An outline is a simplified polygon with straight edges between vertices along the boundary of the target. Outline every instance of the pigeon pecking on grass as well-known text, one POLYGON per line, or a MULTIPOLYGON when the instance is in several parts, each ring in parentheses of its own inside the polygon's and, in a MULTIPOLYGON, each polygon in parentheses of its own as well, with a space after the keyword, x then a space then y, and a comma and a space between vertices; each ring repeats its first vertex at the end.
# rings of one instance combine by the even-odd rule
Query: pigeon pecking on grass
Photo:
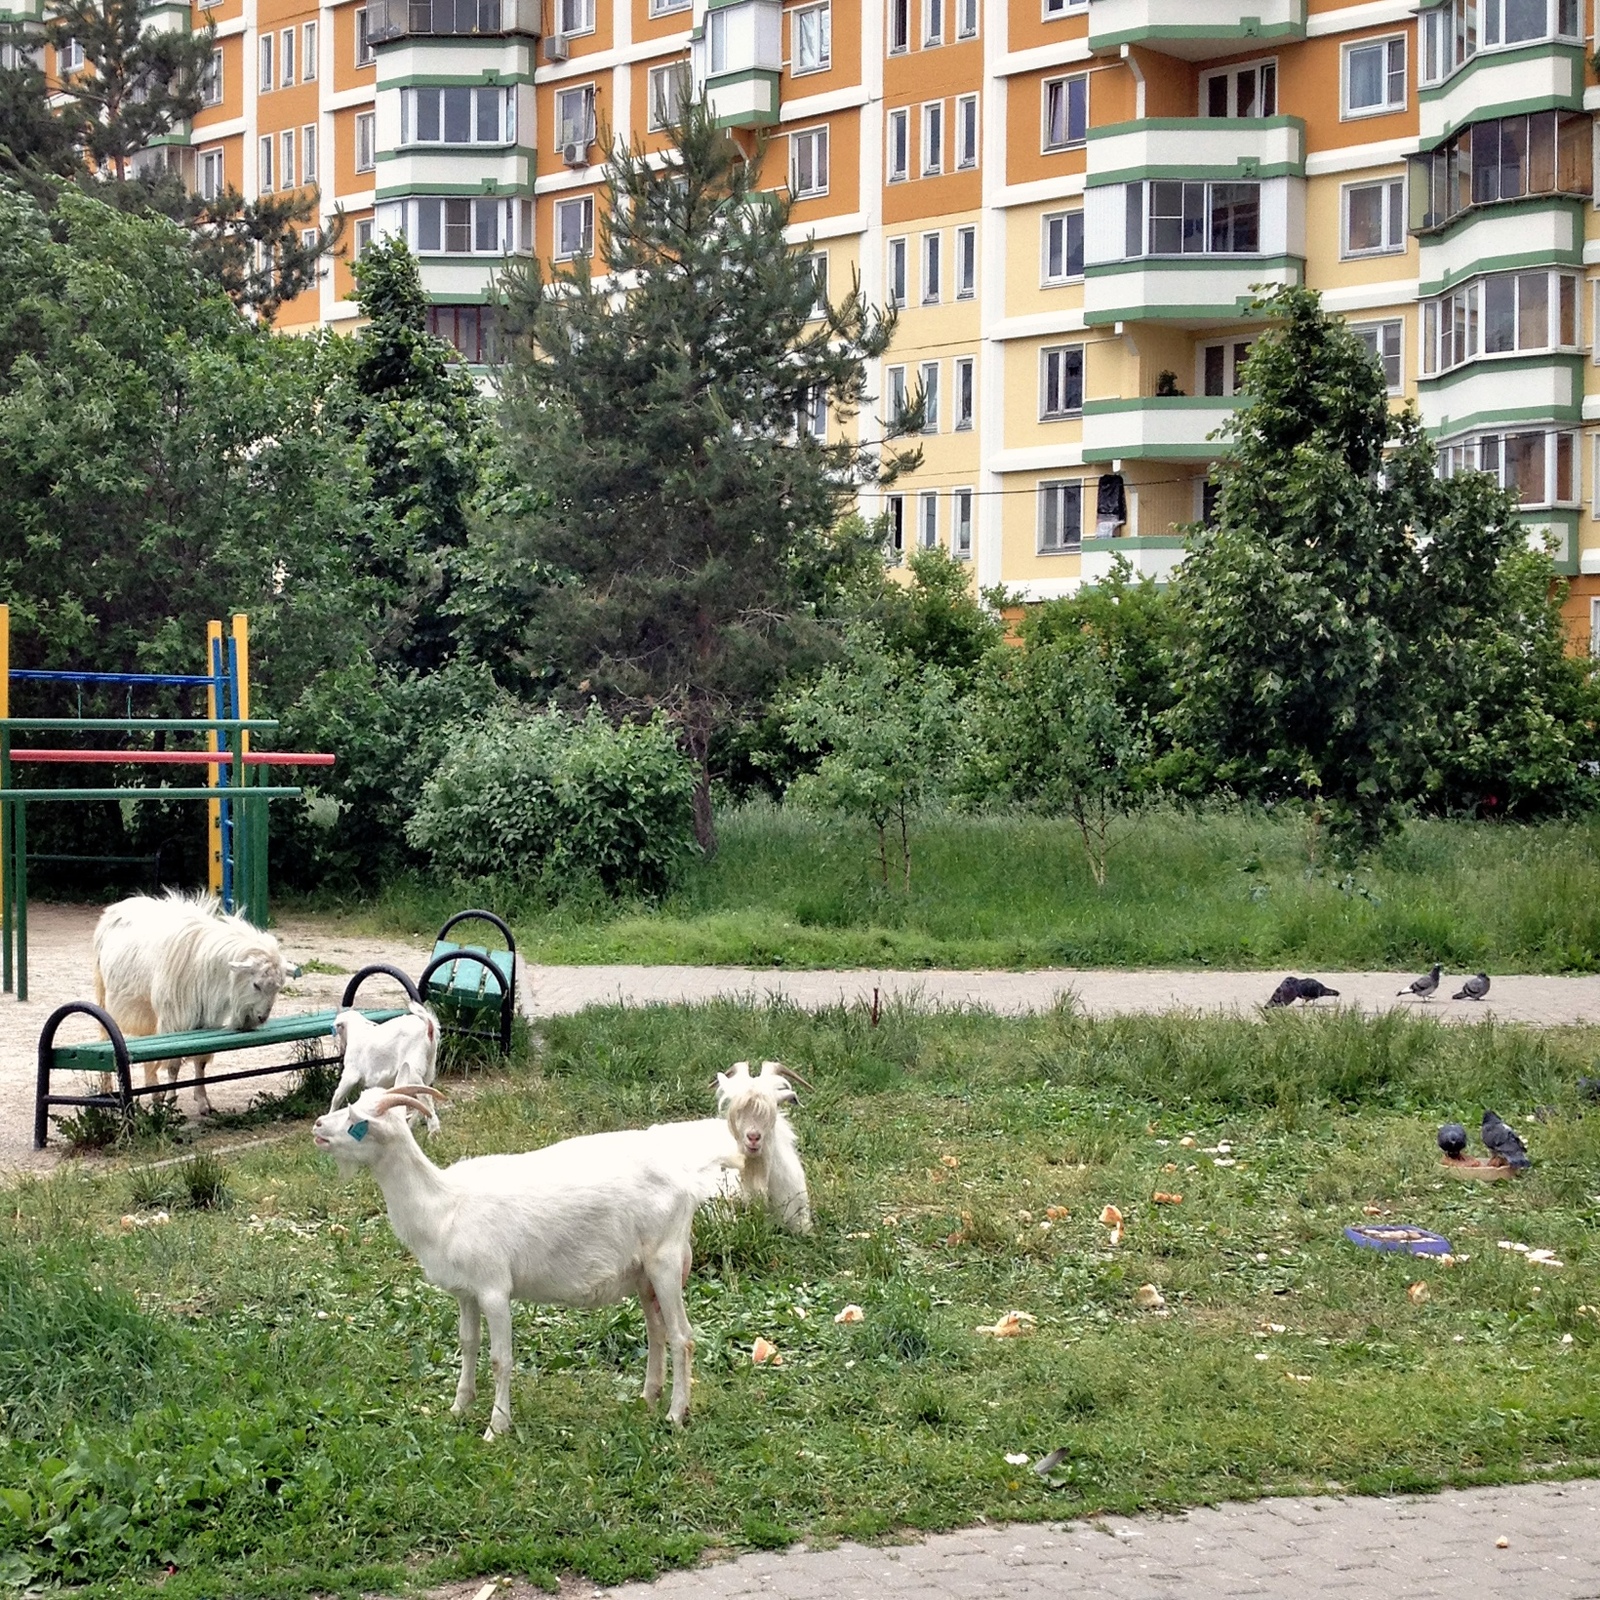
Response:
POLYGON ((1424 1000, 1430 999, 1440 985, 1442 965, 1436 962, 1429 973, 1411 983, 1407 988, 1396 992, 1400 996, 1411 995, 1424 1000))
POLYGON ((1485 1109, 1481 1132, 1482 1141, 1492 1154, 1501 1158, 1512 1168, 1526 1168, 1531 1165, 1524 1143, 1515 1131, 1491 1110, 1485 1109))
POLYGON ((1438 1145, 1445 1155, 1453 1159, 1461 1157, 1466 1147, 1468 1137, 1464 1125, 1457 1123, 1448 1123, 1441 1126, 1437 1135, 1438 1145))
POLYGON ((1280 1007, 1290 1005, 1297 1000, 1309 1002, 1325 997, 1337 997, 1340 992, 1325 985, 1315 978, 1302 978, 1294 976, 1285 976, 1266 1003, 1267 1007, 1280 1007))
POLYGON ((1465 979, 1461 989, 1451 997, 1455 1000, 1483 1000, 1490 990, 1490 980, 1487 974, 1479 973, 1478 975, 1465 979))

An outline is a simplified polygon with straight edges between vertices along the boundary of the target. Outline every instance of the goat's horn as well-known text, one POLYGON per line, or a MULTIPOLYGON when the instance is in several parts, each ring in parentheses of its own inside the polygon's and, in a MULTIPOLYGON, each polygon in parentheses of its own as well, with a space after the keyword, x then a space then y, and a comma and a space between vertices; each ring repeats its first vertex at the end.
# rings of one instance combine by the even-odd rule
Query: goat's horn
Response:
POLYGON ((450 1104, 450 1097, 444 1092, 430 1085, 417 1084, 405 1086, 407 1092, 414 1095, 427 1095, 440 1104, 450 1104))
POLYGON ((372 1115, 380 1115, 391 1109, 400 1108, 417 1112, 429 1118, 434 1116, 433 1108, 427 1101, 416 1098, 409 1093, 395 1091, 384 1095, 373 1108, 372 1115))
POLYGON ((783 1076, 803 1086, 809 1091, 815 1092, 815 1086, 794 1068, 778 1063, 774 1063, 778 1072, 783 1076))

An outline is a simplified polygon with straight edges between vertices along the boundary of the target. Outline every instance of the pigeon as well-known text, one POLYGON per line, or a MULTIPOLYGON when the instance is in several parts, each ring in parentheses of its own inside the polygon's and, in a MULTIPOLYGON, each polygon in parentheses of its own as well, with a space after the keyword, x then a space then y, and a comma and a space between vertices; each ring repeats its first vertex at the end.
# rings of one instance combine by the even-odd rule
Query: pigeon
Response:
POLYGON ((1577 1091, 1580 1098, 1590 1101, 1600 1101, 1600 1078, 1580 1077, 1577 1081, 1577 1091))
POLYGON ((1439 986, 1442 969, 1441 964, 1435 963, 1428 974, 1412 982, 1407 988, 1396 992, 1400 996, 1411 995, 1424 1000, 1430 999, 1439 986))
POLYGON ((1489 992, 1490 980, 1487 974, 1481 973, 1463 980, 1462 988, 1451 997, 1455 1000, 1482 1000, 1489 992))
POLYGON ((1284 978, 1266 1003, 1268 1007, 1288 1006, 1297 1000, 1310 1001, 1325 997, 1337 997, 1340 992, 1323 984, 1315 978, 1300 978, 1292 975, 1284 978))
POLYGON ((1492 1154, 1501 1158, 1512 1168, 1526 1168, 1531 1164, 1524 1143, 1515 1131, 1491 1110, 1485 1109, 1481 1131, 1482 1141, 1492 1154))
POLYGON ((1466 1147, 1468 1135, 1462 1124, 1452 1122, 1441 1126, 1437 1135, 1437 1141, 1440 1148, 1446 1156, 1455 1159, 1461 1157, 1466 1147))

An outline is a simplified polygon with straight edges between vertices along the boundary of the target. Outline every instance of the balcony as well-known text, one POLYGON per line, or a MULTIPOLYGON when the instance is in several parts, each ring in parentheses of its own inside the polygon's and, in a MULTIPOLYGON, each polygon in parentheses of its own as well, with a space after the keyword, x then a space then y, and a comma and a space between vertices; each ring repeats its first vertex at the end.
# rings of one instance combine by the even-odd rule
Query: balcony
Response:
POLYGON ((1424 427, 1433 435, 1455 435, 1465 431, 1530 423, 1578 423, 1582 416, 1585 356, 1576 353, 1552 351, 1510 356, 1483 356, 1442 376, 1418 380, 1418 405, 1424 427))
POLYGON ((783 60, 783 13, 781 0, 710 0, 702 27, 691 34, 690 59, 694 94, 705 98, 716 124, 725 127, 765 127, 777 124, 779 113, 779 89, 783 60))
POLYGON ((1440 229, 1419 237, 1419 294, 1424 297, 1438 293, 1475 274, 1534 264, 1581 266, 1583 258, 1587 201, 1553 194, 1485 204, 1465 210, 1440 229))
POLYGON ((1110 537, 1086 536, 1081 540, 1081 581, 1086 587, 1101 583, 1111 578, 1119 557, 1129 565, 1136 578, 1148 577, 1158 583, 1168 583, 1187 552, 1187 540, 1175 534, 1110 537))
POLYGON ((1581 45, 1549 40, 1516 48, 1479 52, 1441 84, 1422 87, 1418 94, 1421 144, 1424 149, 1445 139, 1470 122, 1533 109, 1562 108, 1576 110, 1582 108, 1584 84, 1584 53, 1581 45))
POLYGON ((1266 118, 1165 118, 1140 120, 1090 129, 1087 148, 1087 183, 1090 187, 1149 179, 1260 179, 1282 176, 1304 177, 1306 140, 1304 120, 1291 115, 1266 118))
POLYGON ((1237 397, 1187 396, 1160 396, 1086 401, 1083 410, 1083 459, 1086 464, 1101 464, 1117 460, 1152 459, 1174 461, 1211 462, 1222 453, 1223 443, 1217 436, 1242 403, 1237 397))
POLYGON ((1237 54, 1256 47, 1305 38, 1307 0, 1194 0, 1090 0, 1088 25, 1090 50, 1103 51, 1126 45, 1142 45, 1168 55, 1198 62, 1237 54))
POLYGON ((540 0, 369 0, 368 36, 373 45, 410 38, 524 35, 537 38, 540 30, 540 0))

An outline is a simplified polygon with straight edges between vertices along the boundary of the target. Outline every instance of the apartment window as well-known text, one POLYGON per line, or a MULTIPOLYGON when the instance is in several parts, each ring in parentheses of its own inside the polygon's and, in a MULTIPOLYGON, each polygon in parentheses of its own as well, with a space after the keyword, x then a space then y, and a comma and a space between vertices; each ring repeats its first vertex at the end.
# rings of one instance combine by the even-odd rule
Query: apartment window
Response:
POLYGON ((957 299, 970 299, 975 296, 977 269, 977 231, 975 226, 964 226, 956 230, 955 239, 956 249, 957 299))
POLYGON ((952 553, 957 559, 968 560, 972 558, 973 512, 973 491, 969 488, 957 488, 952 495, 952 553))
POLYGON ((828 128, 819 127, 790 135, 789 187, 795 199, 823 195, 828 192, 828 128))
POLYGON ((1043 148, 1047 151, 1059 150, 1082 142, 1086 139, 1088 122, 1088 74, 1078 74, 1070 77, 1045 81, 1043 88, 1044 128, 1043 133, 1043 148))
POLYGON ((1080 10, 1087 4, 1089 0, 1044 0, 1043 13, 1046 19, 1067 15, 1073 11, 1080 10))
POLYGON ((275 85, 275 52, 276 36, 270 33, 261 35, 258 41, 259 57, 259 71, 258 88, 261 93, 271 92, 275 85))
POLYGON ((197 179, 198 193, 203 199, 214 200, 222 194, 224 186, 224 153, 221 147, 200 150, 197 159, 197 179))
POLYGON ((650 16, 665 15, 690 8, 693 0, 650 0, 650 16))
POLYGON ((1084 236, 1083 215, 1081 211, 1045 214, 1042 220, 1042 280, 1047 285, 1062 283, 1083 277, 1084 259, 1084 236))
MULTIPOLYGON (((1600 657, 1600 598, 1591 599, 1590 628, 1590 657, 1600 657)), ((1600 492, 1600 438, 1597 438, 1596 479, 1597 492, 1600 492)), ((1600 505, 1596 506, 1596 514, 1600 516, 1600 505)))
POLYGON ((888 0, 888 49, 891 54, 903 53, 909 49, 911 0, 888 0))
POLYGON ((1406 42, 1403 36, 1346 45, 1343 52, 1344 94, 1343 109, 1346 116, 1365 116, 1403 110, 1406 105, 1406 42))
POLYGON ((556 259, 563 260, 593 255, 593 197, 587 195, 574 199, 556 201, 555 208, 556 259))
POLYGON ((375 60, 375 52, 371 42, 369 24, 369 8, 360 6, 354 13, 355 37, 355 63, 358 68, 372 65, 375 60))
POLYGON ((1366 346, 1383 373, 1386 387, 1391 394, 1401 392, 1403 378, 1402 359, 1403 322, 1399 319, 1389 319, 1378 322, 1351 324, 1351 330, 1366 346))
POLYGON ((924 0, 924 46, 937 46, 943 42, 944 22, 944 0, 924 0))
POLYGON ((318 76, 318 24, 314 21, 304 23, 302 30, 302 80, 308 82, 316 80, 318 76))
POLYGON ((956 144, 956 166, 959 171, 974 168, 978 165, 978 114, 979 100, 976 94, 960 96, 956 102, 955 136, 956 144))
POLYGON ((905 519, 904 496, 896 494, 885 496, 886 545, 888 558, 891 564, 898 565, 903 558, 905 546, 905 519))
POLYGON ((886 369, 887 419, 891 428, 899 425, 907 412, 907 389, 906 370, 904 366, 892 366, 886 369))
POLYGON ((1344 190, 1344 256, 1349 257, 1400 252, 1406 248, 1405 215, 1405 183, 1402 178, 1379 182, 1346 186, 1344 190))
POLYGON ((262 193, 271 191, 274 187, 274 139, 272 135, 266 135, 259 138, 258 169, 258 187, 262 193))
POLYGON ((318 244, 319 232, 316 228, 301 229, 300 238, 302 249, 308 251, 314 250, 318 244))
POLYGON ((1040 416, 1045 421, 1081 413, 1083 401, 1084 349, 1081 344, 1043 349, 1040 356, 1041 379, 1040 416))
POLYGON ((210 107, 221 105, 223 98, 223 53, 221 49, 213 49, 201 82, 201 94, 203 105, 210 107))
POLYGON ((495 254, 512 247, 510 202, 488 198, 429 198, 409 202, 415 210, 414 248, 420 253, 437 252, 456 255, 495 254))
POLYGON ((1582 14, 1578 0, 1450 0, 1424 13, 1421 19, 1422 58, 1420 72, 1423 83, 1437 83, 1464 65, 1480 49, 1491 50, 1507 48, 1551 37, 1582 39, 1582 14))
POLYGON ((355 171, 366 172, 375 170, 375 113, 365 112, 356 114, 354 121, 355 149, 355 171))
POLYGON ((558 31, 564 34, 571 35, 592 33, 595 29, 595 11, 594 0, 557 0, 558 31))
POLYGON ((293 27, 283 30, 280 37, 280 54, 281 86, 285 87, 292 86, 295 81, 296 53, 296 31, 293 27))
POLYGON ((423 87, 401 90, 401 142, 460 145, 504 143, 515 137, 514 119, 515 91, 499 87, 423 87))
POLYGON ((85 54, 82 42, 74 38, 68 40, 60 52, 59 68, 62 73, 75 73, 83 70, 85 63, 85 54))
POLYGON ((374 232, 374 220, 370 218, 357 220, 354 226, 354 258, 359 259, 371 245, 374 232))
POLYGON ((1423 302, 1423 376, 1442 374, 1484 355, 1502 355, 1516 352, 1578 347, 1580 340, 1578 321, 1578 280, 1574 274, 1543 271, 1493 274, 1460 285, 1445 295, 1423 302))
POLYGON ((944 138, 944 106, 941 100, 922 106, 922 174, 926 176, 939 175, 943 170, 944 138))
POLYGON ((888 112, 887 166, 887 180, 892 183, 906 180, 909 175, 909 108, 898 108, 888 112))
POLYGON ((888 293, 891 307, 903 307, 907 302, 907 240, 903 237, 888 240, 888 293))
POLYGON ((463 362, 475 365, 486 364, 495 360, 495 312, 493 307, 477 305, 430 306, 427 321, 427 330, 429 334, 450 344, 463 362))
POLYGON ((979 30, 979 0, 956 0, 956 39, 961 40, 976 38, 979 30))
POLYGON ((1227 397, 1240 393, 1242 373, 1251 345, 1250 340, 1218 342, 1202 346, 1199 352, 1200 390, 1207 397, 1227 397))
POLYGON ((1212 118, 1262 118, 1276 115, 1276 62, 1268 61, 1230 68, 1201 76, 1200 115, 1212 118))
POLYGON ((1576 476, 1576 434, 1565 431, 1537 430, 1486 434, 1441 447, 1438 458, 1440 474, 1447 478, 1467 469, 1488 472, 1502 488, 1514 492, 1523 508, 1575 504, 1580 494, 1576 476))
POLYGON ((1081 547, 1083 488, 1081 480, 1043 481, 1039 485, 1037 548, 1038 554, 1076 553, 1081 547))
POLYGON ((828 254, 825 250, 803 254, 802 259, 811 272, 814 288, 814 297, 810 313, 811 318, 822 318, 827 316, 829 311, 828 286, 828 254))
POLYGON ((1260 249, 1260 184, 1187 182, 1162 180, 1127 186, 1127 254, 1152 256, 1215 253, 1258 253, 1260 249))
POLYGON ((825 3, 803 7, 792 12, 792 73, 796 76, 826 70, 831 66, 831 4, 825 3))
POLYGON ((940 383, 941 363, 937 361, 923 362, 920 367, 920 375, 923 397, 923 433, 936 435, 940 430, 940 383))
POLYGON ((318 128, 314 125, 304 125, 301 130, 302 180, 308 184, 318 182, 317 137, 318 128))
POLYGON ((1592 119, 1587 113, 1570 114, 1550 111, 1476 122, 1427 155, 1411 158, 1411 225, 1418 232, 1442 226, 1470 205, 1515 199, 1529 194, 1558 193, 1588 196, 1593 192, 1592 119))
POLYGON ((938 546, 938 494, 934 491, 922 491, 918 497, 918 528, 917 535, 919 547, 923 549, 932 549, 938 546))
POLYGON ((955 431, 968 431, 973 427, 975 415, 975 360, 971 357, 957 357, 954 363, 954 415, 953 426, 955 431))
POLYGON ((593 84, 558 91, 556 95, 556 143, 558 147, 574 144, 587 146, 593 140, 595 133, 595 90, 593 84))
POLYGON ((295 132, 291 128, 281 132, 281 156, 279 178, 279 187, 286 190, 296 187, 295 132))
POLYGON ((939 304, 942 298, 942 235, 937 232, 923 234, 922 279, 922 301, 924 305, 939 304))
POLYGON ((818 441, 825 441, 827 430, 827 391, 825 386, 820 384, 806 387, 802 394, 796 416, 796 435, 808 435, 818 441))
POLYGON ((649 101, 648 126, 649 131, 659 131, 674 127, 680 120, 684 103, 690 91, 689 70, 687 62, 675 62, 649 70, 648 78, 649 101))
POLYGON ((728 33, 728 15, 721 9, 708 12, 706 23, 706 34, 708 70, 712 76, 729 70, 728 33))

